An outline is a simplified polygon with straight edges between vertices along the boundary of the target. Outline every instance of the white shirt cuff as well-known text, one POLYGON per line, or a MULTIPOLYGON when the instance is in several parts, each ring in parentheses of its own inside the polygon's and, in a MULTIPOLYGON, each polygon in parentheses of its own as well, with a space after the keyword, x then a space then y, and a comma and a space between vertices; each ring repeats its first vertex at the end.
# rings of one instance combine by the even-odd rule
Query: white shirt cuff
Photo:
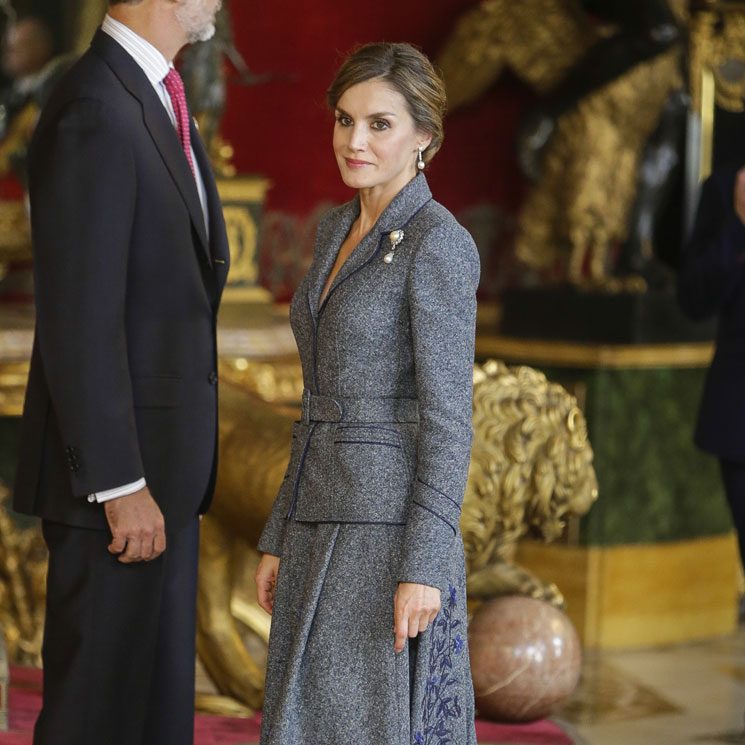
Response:
POLYGON ((144 477, 137 481, 115 488, 91 494, 88 497, 88 501, 101 503, 124 496, 128 495, 140 490, 146 486, 146 481, 144 477))

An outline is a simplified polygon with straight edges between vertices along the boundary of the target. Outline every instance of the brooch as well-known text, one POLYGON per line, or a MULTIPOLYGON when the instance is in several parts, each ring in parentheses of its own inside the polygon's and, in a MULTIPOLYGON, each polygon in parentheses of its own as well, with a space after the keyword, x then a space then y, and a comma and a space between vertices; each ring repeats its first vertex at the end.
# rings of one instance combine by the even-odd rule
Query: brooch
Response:
POLYGON ((383 261, 388 264, 392 263, 396 247, 404 240, 404 231, 401 229, 392 231, 389 235, 389 239, 391 243, 391 250, 383 257, 383 261))

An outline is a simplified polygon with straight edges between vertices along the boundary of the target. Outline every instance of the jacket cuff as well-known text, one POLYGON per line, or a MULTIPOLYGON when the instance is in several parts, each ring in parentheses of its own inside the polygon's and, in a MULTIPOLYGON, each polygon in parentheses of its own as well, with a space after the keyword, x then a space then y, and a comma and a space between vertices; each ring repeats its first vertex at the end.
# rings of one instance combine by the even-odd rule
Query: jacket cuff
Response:
POLYGON ((263 530, 257 546, 257 550, 262 553, 281 557, 281 549, 283 541, 286 520, 282 518, 276 519, 270 518, 263 530))
POLYGON ((409 517, 406 525, 402 560, 398 575, 398 582, 411 582, 435 587, 444 592, 448 587, 447 573, 454 542, 459 532, 460 505, 446 494, 417 479, 409 517))

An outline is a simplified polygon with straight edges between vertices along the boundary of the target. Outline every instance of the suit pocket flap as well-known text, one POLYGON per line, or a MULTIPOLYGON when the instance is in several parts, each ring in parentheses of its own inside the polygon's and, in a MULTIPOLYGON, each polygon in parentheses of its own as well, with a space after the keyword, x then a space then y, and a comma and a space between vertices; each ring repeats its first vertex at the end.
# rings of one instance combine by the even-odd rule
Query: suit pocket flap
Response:
POLYGON ((133 399, 135 407, 158 407, 167 408, 180 406, 182 402, 183 382, 181 378, 164 376, 135 376, 132 380, 133 399))

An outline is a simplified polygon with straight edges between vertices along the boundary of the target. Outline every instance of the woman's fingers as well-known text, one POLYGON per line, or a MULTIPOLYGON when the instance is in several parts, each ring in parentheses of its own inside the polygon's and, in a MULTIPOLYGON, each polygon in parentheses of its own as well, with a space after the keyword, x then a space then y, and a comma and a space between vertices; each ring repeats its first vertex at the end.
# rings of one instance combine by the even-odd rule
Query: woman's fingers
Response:
POLYGON ((261 607, 271 615, 273 610, 274 596, 274 583, 269 582, 258 589, 258 601, 261 607))
POLYGON ((260 561, 254 577, 257 590, 257 599, 259 604, 267 613, 272 614, 279 563, 279 557, 273 556, 268 554, 264 554, 260 561))
POLYGON ((405 603, 401 599, 399 592, 397 592, 394 598, 394 635, 395 633, 394 649, 397 654, 403 651, 409 631, 409 620, 405 603))
POLYGON ((402 651, 407 637, 412 638, 427 630, 430 623, 435 619, 440 608, 440 594, 438 589, 414 583, 400 583, 394 598, 395 639, 394 648, 397 653, 402 651))

